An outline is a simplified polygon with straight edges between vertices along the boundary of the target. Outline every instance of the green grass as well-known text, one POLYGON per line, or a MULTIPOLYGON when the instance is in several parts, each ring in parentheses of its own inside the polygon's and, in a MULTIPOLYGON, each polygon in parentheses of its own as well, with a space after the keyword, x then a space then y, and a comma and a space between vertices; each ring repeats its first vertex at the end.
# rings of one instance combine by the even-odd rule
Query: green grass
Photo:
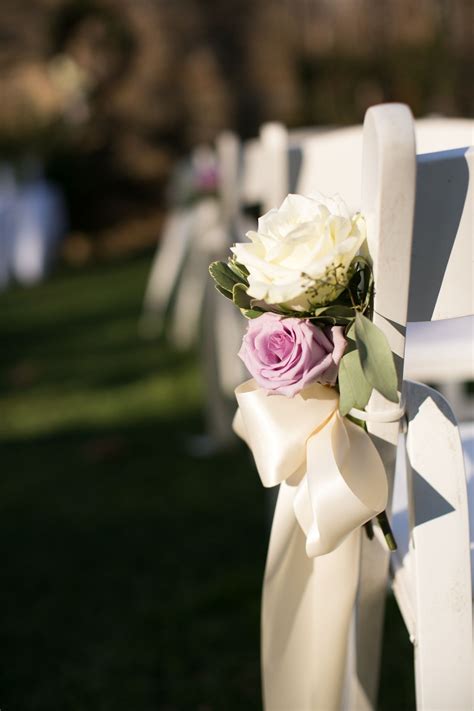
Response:
MULTIPOLYGON (((43 286, 0 294, 0 558, 1 562, 0 619, 0 708, 4 711, 144 711, 190 709, 216 711, 260 709, 258 644, 260 587, 266 547, 263 492, 244 447, 206 459, 193 459, 188 450, 189 435, 202 432, 200 372, 194 357, 175 354, 162 344, 139 340, 137 322, 150 259, 146 258, 78 273, 61 272, 43 286)), ((380 708, 386 711, 412 707, 411 651, 393 602, 389 601, 387 637, 392 667, 385 661, 380 708)))

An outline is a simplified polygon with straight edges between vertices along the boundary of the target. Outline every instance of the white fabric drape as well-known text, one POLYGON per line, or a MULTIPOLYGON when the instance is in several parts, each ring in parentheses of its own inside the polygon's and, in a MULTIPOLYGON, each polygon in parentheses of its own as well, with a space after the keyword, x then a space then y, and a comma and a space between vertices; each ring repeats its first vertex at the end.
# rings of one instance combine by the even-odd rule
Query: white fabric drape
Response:
POLYGON ((335 389, 317 384, 310 385, 293 398, 268 394, 257 386, 252 379, 235 389, 239 407, 234 422, 234 429, 247 443, 252 451, 262 483, 266 486, 281 484, 273 522, 264 580, 262 604, 262 667, 265 711, 335 711, 341 707, 347 646, 359 571, 360 527, 384 509, 387 501, 387 482, 382 461, 368 434, 338 413, 338 395, 335 389))

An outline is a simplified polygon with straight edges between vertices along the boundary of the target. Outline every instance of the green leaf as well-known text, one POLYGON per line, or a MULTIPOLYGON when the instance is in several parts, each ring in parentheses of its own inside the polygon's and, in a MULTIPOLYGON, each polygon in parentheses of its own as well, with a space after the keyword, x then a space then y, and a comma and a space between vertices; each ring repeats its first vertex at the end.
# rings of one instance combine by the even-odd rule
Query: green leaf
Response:
POLYGON ((317 308, 311 318, 311 320, 317 324, 328 325, 336 325, 347 326, 355 317, 355 310, 352 306, 348 306, 341 304, 335 304, 329 306, 317 308))
POLYGON ((397 376, 392 353, 386 337, 381 330, 362 314, 357 313, 355 321, 355 338, 360 359, 360 363, 366 379, 375 389, 392 402, 398 402, 397 385, 397 376))
MULTIPOLYGON (((345 333, 346 340, 347 339, 349 339, 350 343, 353 343, 353 347, 355 348, 355 319, 351 324, 350 326, 345 333)), ((353 350, 353 348, 350 349, 353 350)))
POLYGON ((369 307, 373 291, 374 284, 372 267, 368 261, 359 255, 352 261, 350 269, 351 274, 348 286, 348 291, 351 295, 351 301, 356 303, 363 313, 369 307))
POLYGON ((234 272, 239 279, 239 281, 248 285, 248 280, 249 272, 247 268, 233 259, 228 261, 228 267, 234 272))
POLYGON ((339 368, 338 375, 340 395, 339 408, 341 415, 346 415, 353 407, 364 409, 368 402, 372 391, 372 387, 367 381, 361 366, 358 350, 354 350, 345 354, 340 363, 339 368))
POLYGON ((216 283, 223 289, 231 294, 235 284, 240 282, 241 280, 229 267, 225 262, 219 261, 215 261, 209 267, 209 273, 216 283))
POLYGON ((234 304, 240 308, 247 309, 251 306, 251 297, 247 293, 247 286, 241 283, 239 283, 234 285, 232 292, 232 299, 234 304))
POLYGON ((314 316, 318 318, 322 316, 327 317, 332 317, 336 318, 349 319, 355 317, 355 309, 352 307, 339 304, 335 304, 335 305, 317 308, 314 312, 314 316))
POLYGON ((215 288, 224 296, 230 300, 233 301, 233 294, 227 290, 222 288, 218 283, 215 283, 215 288))
POLYGON ((265 312, 260 310, 252 309, 241 309, 242 314, 248 319, 254 319, 259 317, 265 312))

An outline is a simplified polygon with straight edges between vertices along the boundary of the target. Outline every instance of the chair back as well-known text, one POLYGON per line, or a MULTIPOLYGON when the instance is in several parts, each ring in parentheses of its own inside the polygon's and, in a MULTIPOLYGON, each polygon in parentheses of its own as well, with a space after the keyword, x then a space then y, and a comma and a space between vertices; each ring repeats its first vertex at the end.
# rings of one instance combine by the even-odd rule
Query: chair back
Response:
MULTIPOLYGON (((369 249, 373 259, 376 290, 374 305, 374 321, 385 333, 393 351, 400 385, 403 380, 405 329, 408 318, 436 318, 461 316, 471 312, 472 281, 466 275, 464 261, 469 259, 470 210, 469 203, 469 171, 464 162, 470 151, 457 150, 419 156, 415 161, 414 123, 407 108, 398 104, 369 108, 364 125, 362 188, 362 210, 367 220, 369 249), (456 275, 465 274, 465 281, 457 281, 456 275), (437 210, 436 219, 430 219, 430 211, 437 210), (423 260, 433 267, 423 269, 423 260)), ((435 398, 423 390, 420 402, 414 403, 423 386, 407 388, 407 406, 409 419, 408 444, 411 477, 408 484, 408 498, 411 515, 411 539, 420 541, 412 562, 413 573, 410 579, 415 597, 417 691, 419 708, 430 708, 434 697, 426 690, 437 688, 434 682, 436 657, 430 658, 429 624, 436 628, 440 609, 433 618, 435 605, 433 596, 426 596, 430 581, 429 567, 436 565, 436 552, 444 535, 451 537, 447 546, 457 547, 466 570, 455 572, 438 560, 448 580, 461 590, 463 598, 469 597, 468 608, 464 601, 457 610, 462 627, 470 615, 469 537, 467 527, 467 508, 462 457, 458 451, 450 473, 458 496, 448 496, 453 516, 448 520, 442 520, 433 513, 433 499, 439 500, 452 482, 445 482, 450 449, 449 438, 459 440, 456 423, 439 403, 431 408, 435 398), (430 478, 434 496, 419 495, 421 468, 424 481, 430 478), (437 426, 436 445, 430 441, 437 426), (429 530, 436 540, 425 538, 429 530), (436 449, 438 456, 433 459, 430 452, 436 449), (423 609, 428 604, 430 618, 423 609), (416 412, 423 407, 423 417, 416 412)), ((377 657, 375 641, 373 650, 365 628, 374 593, 378 589, 379 605, 383 605, 387 555, 365 544, 362 562, 360 599, 366 602, 360 611, 357 629, 357 676, 374 706, 377 677, 367 668, 377 657)), ((399 435, 398 424, 369 423, 369 429, 383 457, 390 483, 394 475, 394 461, 399 435)), ((470 648, 465 639, 471 636, 471 626, 462 639, 465 648, 458 661, 462 679, 461 697, 466 699, 466 664, 471 665, 470 648)), ((369 412, 389 410, 390 404, 375 392, 368 406, 369 412)), ((439 624, 445 625, 454 612, 448 611, 439 624)), ((439 630, 433 635, 439 641, 439 630)))
POLYGON ((397 463, 396 489, 394 494, 393 527, 399 546, 392 558, 393 588, 401 611, 414 646, 417 709, 472 709, 472 616, 469 517, 463 449, 459 428, 450 406, 440 393, 423 384, 407 381, 404 385, 408 425, 405 446, 401 446, 397 463))
POLYGON ((409 321, 423 321, 453 318, 472 315, 474 311, 473 246, 474 190, 474 148, 470 147, 420 155, 417 159, 417 176, 416 203, 409 303, 409 321))

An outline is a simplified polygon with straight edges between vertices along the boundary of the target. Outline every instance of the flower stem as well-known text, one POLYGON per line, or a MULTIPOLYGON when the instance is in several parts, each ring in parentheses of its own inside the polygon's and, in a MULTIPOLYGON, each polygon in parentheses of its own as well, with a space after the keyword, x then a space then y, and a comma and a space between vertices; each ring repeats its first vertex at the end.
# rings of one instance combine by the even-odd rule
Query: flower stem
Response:
POLYGON ((370 520, 364 524, 364 528, 367 536, 369 540, 372 540, 374 537, 373 525, 371 520, 370 520))
POLYGON ((397 544, 392 530, 385 511, 377 515, 377 520, 381 529, 388 547, 391 552, 397 551, 397 544))

